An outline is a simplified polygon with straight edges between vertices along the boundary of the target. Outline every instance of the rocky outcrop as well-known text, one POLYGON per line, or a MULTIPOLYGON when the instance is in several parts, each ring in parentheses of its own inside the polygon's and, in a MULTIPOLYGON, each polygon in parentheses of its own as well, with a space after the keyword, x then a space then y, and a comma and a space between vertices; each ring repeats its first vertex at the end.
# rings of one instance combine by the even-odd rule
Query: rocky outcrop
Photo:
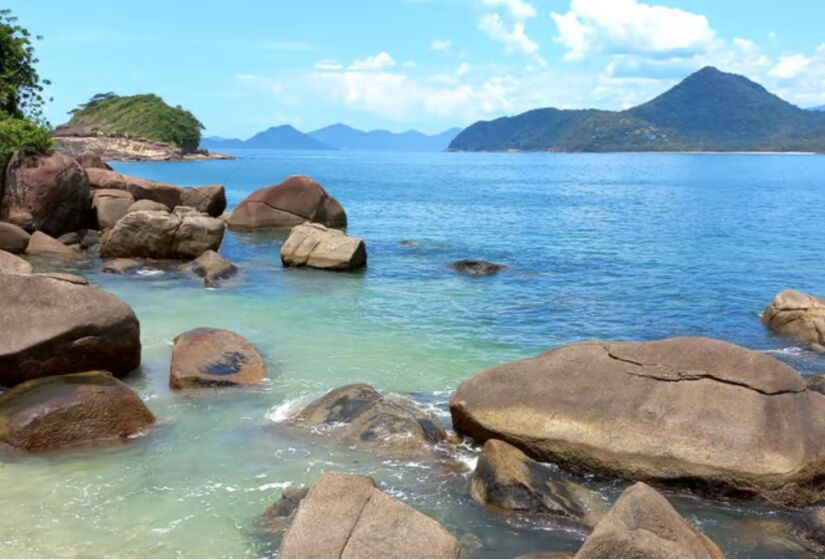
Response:
POLYGON ((197 187, 185 187, 182 191, 182 204, 195 209, 212 217, 220 217, 226 209, 227 202, 223 185, 208 185, 197 187))
POLYGON ((92 189, 115 189, 129 192, 135 200, 142 200, 147 199, 164 204, 169 211, 182 204, 182 193, 180 188, 174 185, 156 182, 124 175, 116 172, 103 169, 90 168, 86 170, 92 189))
POLYGON ((205 287, 216 287, 220 285, 221 281, 231 278, 237 274, 237 267, 231 263, 215 251, 209 250, 184 267, 186 270, 203 279, 205 287))
POLYGON ((175 338, 170 369, 170 386, 174 389, 183 389, 205 387, 218 387, 257 384, 266 377, 266 367, 262 358, 255 348, 244 338, 230 331, 210 328, 198 328, 182 334, 175 338))
POLYGON ((459 558, 460 549, 459 542, 436 521, 378 490, 370 478, 328 472, 315 484, 301 503, 288 530, 284 536, 278 558, 459 558))
POLYGON ((30 238, 26 251, 26 254, 38 256, 43 256, 52 258, 69 259, 79 258, 81 255, 79 251, 73 248, 68 246, 40 231, 35 231, 30 238))
POLYGON ((112 171, 112 167, 102 158, 97 154, 90 152, 84 152, 75 157, 75 161, 84 169, 94 168, 112 171))
POLYGON ((784 290, 777 295, 764 311, 762 315, 763 322, 773 331, 779 334, 796 338, 810 344, 819 351, 825 351, 825 299, 793 290, 784 290))
POLYGON ((9 386, 40 377, 92 370, 107 370, 119 376, 127 374, 140 365, 140 340, 139 323, 131 308, 113 295, 99 289, 70 280, 41 275, 0 274, 0 385, 9 386))
POLYGON ((476 276, 487 276, 495 274, 502 270, 508 268, 504 265, 477 260, 466 259, 453 262, 450 266, 458 272, 469 275, 476 276))
POLYGON ((19 257, 11 253, 1 250, 0 251, 0 273, 28 273, 32 272, 32 267, 30 263, 19 257))
POLYGON ((0 250, 6 251, 15 254, 24 253, 29 243, 30 234, 15 224, 4 222, 0 222, 0 250))
POLYGON ((674 509, 663 496, 644 483, 637 483, 624 491, 604 518, 599 522, 576 555, 576 558, 724 558, 717 545, 691 525, 674 509))
POLYGON ((169 212, 169 210, 164 204, 147 199, 143 199, 135 202, 129 206, 127 213, 142 211, 154 211, 169 212))
POLYGON ((113 228, 120 219, 127 214, 129 210, 135 203, 134 197, 129 192, 116 189, 95 189, 93 192, 92 205, 96 220, 97 227, 101 230, 105 231, 113 228))
POLYGON ((322 428, 323 433, 333 437, 341 444, 391 457, 426 456, 433 454, 434 445, 447 440, 447 433, 437 420, 419 409, 412 401, 398 397, 383 396, 371 386, 364 384, 352 384, 335 389, 307 406, 290 421, 295 425, 313 431, 322 428))
POLYGON ((7 221, 29 231, 40 230, 52 236, 56 236, 87 227, 90 215, 90 187, 86 172, 72 159, 58 152, 46 154, 33 154, 19 149, 11 159, 6 170, 4 192, 0 201, 0 220, 7 221))
POLYGON ((139 211, 129 213, 116 223, 115 227, 102 239, 101 258, 147 258, 168 259, 195 258, 209 250, 217 251, 224 237, 225 225, 221 220, 201 215, 190 215, 182 217, 162 211, 139 211))
POLYGON ((51 376, 25 382, 0 394, 0 442, 12 448, 28 451, 43 451, 74 446, 107 443, 134 437, 154 423, 154 417, 141 400, 129 387, 105 372, 88 372, 68 375, 51 376))
POLYGON ((634 480, 690 481, 693 486, 713 490, 724 489, 761 496, 782 504, 795 505, 810 503, 823 496, 825 488, 819 481, 825 473, 825 396, 807 390, 804 379, 790 367, 768 355, 716 340, 704 338, 679 338, 648 342, 589 342, 563 346, 533 358, 504 364, 476 375, 458 386, 450 404, 455 429, 482 442, 494 437, 509 442, 537 459, 562 462, 634 480))
POLYGON ((295 513, 303 500, 309 491, 309 488, 301 488, 290 486, 283 491, 281 498, 271 505, 261 516, 261 520, 268 531, 281 532, 287 529, 295 513))
POLYGON ((54 142, 57 149, 73 157, 86 153, 95 154, 108 161, 178 161, 227 160, 236 159, 231 155, 201 150, 193 152, 186 152, 179 148, 168 144, 132 137, 102 134, 84 127, 70 127, 62 126, 54 131, 54 142))
POLYGON ((346 214, 340 204, 326 192, 320 184, 307 176, 293 175, 276 185, 257 190, 243 200, 233 212, 228 221, 229 227, 240 229, 285 229, 308 221, 322 224, 329 227, 345 227, 347 223, 346 214))
POLYGON ((485 443, 470 481, 470 491, 473 498, 480 503, 501 511, 516 511, 555 516, 592 526, 604 512, 603 503, 598 494, 566 478, 557 467, 535 461, 513 446, 500 440, 490 439, 485 443))
POLYGON ((288 238, 281 248, 281 257, 283 265, 289 267, 306 267, 329 270, 353 270, 365 266, 367 261, 367 253, 364 241, 360 238, 347 236, 339 230, 331 229, 316 223, 297 225, 292 229, 288 238))

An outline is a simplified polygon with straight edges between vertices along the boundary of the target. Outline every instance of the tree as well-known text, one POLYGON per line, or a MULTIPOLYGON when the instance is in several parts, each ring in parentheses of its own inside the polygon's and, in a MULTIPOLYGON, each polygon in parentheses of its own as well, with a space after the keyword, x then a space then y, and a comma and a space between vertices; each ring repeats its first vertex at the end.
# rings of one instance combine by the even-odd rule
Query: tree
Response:
MULTIPOLYGON (((30 118, 38 122, 43 122, 42 109, 45 101, 42 94, 45 86, 51 83, 47 80, 41 80, 35 66, 38 62, 35 53, 31 35, 28 30, 17 24, 17 20, 8 9, 0 9, 0 115, 15 118, 30 118)), ((37 35, 34 40, 43 39, 37 35)))

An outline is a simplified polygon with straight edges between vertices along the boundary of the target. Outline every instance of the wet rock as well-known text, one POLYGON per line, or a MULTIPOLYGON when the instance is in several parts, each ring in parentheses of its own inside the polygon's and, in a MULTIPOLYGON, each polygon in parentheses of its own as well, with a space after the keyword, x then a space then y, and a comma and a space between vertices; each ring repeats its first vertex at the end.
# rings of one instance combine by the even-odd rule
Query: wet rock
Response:
POLYGON ((100 232, 96 230, 87 230, 84 235, 80 242, 80 248, 84 250, 88 250, 94 248, 100 244, 101 240, 100 232))
POLYGON ((182 205, 194 208, 200 212, 216 218, 221 216, 226 208, 227 202, 223 185, 208 185, 197 187, 187 187, 182 189, 182 205))
POLYGON ((315 484, 301 503, 283 539, 278 556, 282 558, 458 558, 460 550, 458 541, 437 522, 375 488, 374 482, 369 478, 328 472, 315 484))
POLYGON ((0 250, 6 251, 15 254, 24 253, 29 243, 30 234, 15 224, 4 222, 0 222, 0 250))
POLYGON ((306 497, 310 489, 291 486, 283 491, 281 498, 270 506, 262 515, 262 521, 266 529, 275 532, 281 532, 287 529, 302 500, 306 497))
POLYGON ((129 192, 135 200, 147 199, 162 203, 171 211, 175 207, 182 204, 182 193, 180 188, 174 185, 156 182, 124 175, 116 172, 103 169, 90 168, 86 170, 91 186, 95 189, 114 189, 129 192))
POLYGON ((205 252, 195 260, 186 266, 186 270, 196 275, 204 280, 204 285, 208 287, 217 287, 221 281, 233 277, 237 272, 237 267, 224 258, 217 252, 209 250, 205 252))
POLYGON ((170 369, 170 386, 174 389, 182 389, 204 387, 214 387, 257 384, 266 377, 266 367, 262 358, 255 348, 244 338, 228 330, 205 328, 199 328, 184 333, 175 338, 170 369))
POLYGON ((135 272, 141 267, 141 263, 133 259, 121 258, 115 258, 107 261, 103 263, 100 269, 100 272, 114 274, 126 274, 135 272))
POLYGON ((112 171, 112 167, 97 154, 90 152, 83 152, 76 157, 75 160, 84 169, 94 168, 112 171))
POLYGON ((807 378, 806 383, 809 390, 812 391, 817 392, 821 394, 825 394, 825 373, 818 373, 807 378))
POLYGON ((169 212, 168 208, 162 203, 146 199, 135 201, 128 209, 127 213, 142 211, 154 211, 169 212))
POLYGON ((40 231, 36 231, 32 234, 27 247, 26 254, 32 255, 45 256, 53 258, 75 259, 81 256, 80 252, 73 248, 67 246, 59 241, 40 231))
POLYGON ((28 451, 43 451, 73 446, 107 443, 125 439, 135 436, 154 423, 154 417, 141 400, 130 388, 107 373, 98 371, 46 377, 25 382, 0 394, 0 442, 13 448, 28 451))
POLYGON ((450 402, 455 429, 481 442, 494 438, 509 442, 537 459, 568 464, 633 480, 690 481, 693 488, 758 495, 785 505, 804 505, 822 498, 825 488, 818 482, 825 473, 825 396, 807 390, 804 379, 792 368, 768 355, 718 340, 686 337, 649 342, 587 342, 563 346, 530 359, 503 364, 476 375, 459 386, 450 402))
POLYGON ((101 256, 105 258, 131 258, 135 257, 164 259, 185 258, 196 258, 208 250, 217 250, 222 242, 225 226, 220 220, 203 216, 187 216, 183 218, 166 212, 152 211, 141 211, 128 214, 121 219, 102 241, 101 256))
POLYGON ((75 245, 79 245, 85 232, 84 230, 79 232, 71 232, 64 234, 57 238, 57 241, 65 245, 70 246, 75 245))
POLYGON ((5 179, 5 189, 0 205, 0 220, 7 221, 29 231, 40 230, 52 236, 56 236, 87 227, 90 216, 90 187, 86 172, 72 159, 61 153, 35 154, 19 149, 12 157, 7 167, 5 179))
POLYGON ((233 212, 228 222, 229 227, 241 229, 288 228, 308 221, 315 222, 330 227, 345 227, 347 223, 346 214, 340 204, 325 191, 321 185, 309 177, 300 175, 292 175, 279 184, 257 190, 243 200, 233 212))
POLYGON ((427 456, 433 453, 435 444, 446 441, 447 433, 437 420, 422 411, 411 400, 382 395, 371 386, 364 384, 352 384, 335 389, 307 406, 291 420, 295 425, 311 429, 321 428, 342 444, 392 457, 427 456))
POLYGON ((134 197, 129 193, 125 191, 114 189, 95 189, 93 193, 92 206, 96 220, 97 227, 105 231, 113 228, 120 219, 127 214, 129 210, 134 203, 134 197))
POLYGON ((140 340, 139 323, 131 308, 113 295, 94 287, 77 283, 86 281, 76 276, 0 274, 0 385, 10 386, 35 378, 89 370, 107 370, 119 376, 127 374, 140 365, 140 340))
POLYGON ((663 496, 644 483, 637 483, 625 490, 603 519, 596 526, 575 557, 582 558, 724 558, 716 544, 686 521, 669 503, 663 496))
POLYGON ((508 268, 504 265, 498 264, 478 260, 467 259, 456 261, 451 264, 452 269, 464 274, 476 276, 486 276, 495 274, 502 270, 508 268))
POLYGON ((32 272, 32 267, 30 263, 19 257, 11 253, 1 250, 0 251, 0 273, 28 273, 32 272))
POLYGON ((514 446, 500 440, 490 439, 485 444, 470 482, 470 491, 473 498, 480 503, 503 511, 517 511, 556 516, 593 526, 604 512, 604 505, 599 496, 585 487, 567 479, 555 467, 532 460, 514 446))
POLYGON ((281 257, 283 265, 289 267, 307 267, 330 270, 353 270, 365 266, 367 261, 367 254, 365 244, 361 238, 347 236, 339 230, 329 229, 321 224, 311 223, 296 226, 292 229, 288 238, 281 248, 281 257))
POLYGON ((764 311, 762 315, 763 322, 773 331, 779 334, 796 338, 812 345, 818 350, 825 351, 825 299, 793 290, 784 290, 777 295, 764 311))
POLYGON ((32 275, 54 279, 78 285, 87 285, 90 283, 83 277, 75 274, 56 272, 44 272, 40 273, 35 273, 32 275))

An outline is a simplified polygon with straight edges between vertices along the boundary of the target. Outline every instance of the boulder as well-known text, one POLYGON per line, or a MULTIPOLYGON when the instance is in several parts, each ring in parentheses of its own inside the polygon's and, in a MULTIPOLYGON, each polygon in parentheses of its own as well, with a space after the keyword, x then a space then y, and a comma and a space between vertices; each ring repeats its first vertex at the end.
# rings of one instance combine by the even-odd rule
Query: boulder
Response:
POLYGON ((11 159, 6 169, 5 190, 0 205, 0 218, 30 231, 39 230, 53 236, 85 228, 89 223, 90 189, 87 174, 74 160, 59 152, 44 154, 34 154, 19 149, 11 159))
POLYGON ((307 267, 330 270, 351 270, 360 268, 366 265, 367 259, 367 254, 364 242, 361 238, 347 236, 339 230, 331 229, 316 223, 297 225, 292 229, 288 238, 281 248, 281 257, 283 265, 287 267, 307 267))
POLYGON ((820 393, 825 395, 825 373, 819 373, 811 376, 806 379, 806 383, 808 390, 820 393))
POLYGON ((371 386, 364 384, 353 384, 334 389, 306 407, 291 419, 292 424, 314 432, 321 428, 323 433, 334 436, 341 444, 393 457, 425 456, 433 454, 435 444, 446 441, 447 433, 437 420, 419 409, 412 401, 399 397, 383 396, 371 386))
POLYGON ((228 221, 229 227, 240 229, 285 229, 308 221, 322 224, 329 227, 345 227, 347 223, 346 214, 340 204, 326 192, 320 184, 307 176, 293 175, 279 184, 257 190, 243 200, 233 212, 228 221))
POLYGON ((11 253, 1 250, 0 251, 0 273, 32 273, 32 267, 30 263, 19 257, 11 253))
POLYGON ((0 222, 0 250, 16 254, 24 253, 29 243, 30 234, 17 225, 6 222, 0 222))
POLYGON ((281 498, 274 503, 262 514, 261 520, 268 531, 282 532, 287 529, 292 518, 300 505, 301 501, 305 498, 310 489, 291 486, 283 490, 281 498))
POLYGON ((70 278, 42 275, 0 274, 0 385, 11 386, 34 378, 99 369, 109 371, 119 376, 127 374, 140 365, 140 334, 139 323, 132 309, 112 294, 76 281, 85 282, 81 277, 70 278))
POLYGON ((135 202, 134 197, 129 193, 125 191, 114 189, 97 189, 93 191, 92 207, 95 214, 97 226, 102 230, 108 230, 114 227, 121 218, 126 215, 131 207, 135 202))
POLYGON ((90 152, 83 152, 76 157, 75 160, 84 169, 94 168, 112 171, 113 170, 111 166, 97 154, 90 152))
POLYGON ((436 521, 422 514, 398 500, 378 490, 371 478, 328 472, 322 476, 302 501, 284 537, 278 554, 278 558, 459 558, 460 548, 458 541, 436 521))
POLYGON ((182 189, 182 205, 194 208, 200 212, 216 218, 221 216, 226 208, 227 202, 223 185, 208 185, 197 187, 186 187, 182 189))
POLYGON ((455 429, 481 442, 494 438, 509 442, 539 460, 564 463, 633 480, 690 481, 693 487, 756 494, 785 505, 809 504, 825 494, 825 486, 819 483, 825 473, 825 395, 807 390, 805 380, 795 370, 771 356, 715 339, 686 337, 647 342, 587 342, 563 346, 532 358, 504 364, 480 373, 462 383, 451 398, 450 407, 455 429))
POLYGON ((75 245, 79 245, 82 239, 83 235, 85 235, 85 231, 80 231, 78 232, 71 232, 64 234, 57 238, 57 242, 58 241, 63 244, 68 246, 75 245))
POLYGON ((174 341, 170 371, 170 386, 174 389, 183 389, 205 387, 215 387, 257 384, 266 377, 266 367, 262 358, 255 348, 244 338, 228 330, 205 328, 198 328, 177 336, 174 341))
POLYGON ((763 312, 762 319, 769 329, 779 334, 796 338, 812 345, 818 350, 825 351, 825 299, 793 290, 784 290, 778 294, 763 312))
POLYGON ((26 253, 32 255, 45 256, 55 258, 64 258, 73 259, 81 256, 78 250, 67 246, 59 241, 40 231, 35 231, 30 238, 27 248, 26 253))
POLYGON ((91 168, 86 170, 92 189, 115 189, 129 192, 137 200, 147 199, 162 203, 170 210, 182 204, 182 196, 181 189, 177 186, 128 176, 104 169, 91 168))
POLYGON ((639 482, 625 490, 586 540, 575 557, 582 558, 724 558, 718 546, 710 539, 687 522, 669 503, 663 496, 646 484, 639 482))
POLYGON ((169 212, 168 208, 162 203, 146 199, 135 201, 130 207, 129 206, 127 213, 135 212, 140 211, 156 211, 169 212))
POLYGON ((154 423, 154 417, 141 400, 129 387, 106 372, 89 372, 45 377, 31 380, 16 386, 0 394, 0 442, 12 448, 28 451, 43 451, 66 447, 104 443, 127 439, 140 433, 154 423))
POLYGON ((466 259, 457 261, 451 264, 451 267, 455 270, 461 273, 474 276, 487 276, 495 274, 502 270, 508 268, 504 265, 477 260, 466 259))
POLYGON ((598 494, 564 477, 557 467, 535 461, 513 446, 500 440, 491 439, 486 442, 470 480, 470 493, 476 501, 500 511, 516 511, 555 516, 592 526, 604 512, 603 503, 598 494))
POLYGON ((116 274, 125 274, 135 272, 141 267, 141 263, 133 259, 121 258, 115 258, 107 261, 103 263, 99 270, 103 273, 116 274))
POLYGON ((80 242, 80 248, 84 250, 92 249, 100 244, 101 240, 100 232, 96 230, 87 230, 80 242))
POLYGON ((101 254, 102 258, 127 258, 138 257, 164 259, 183 258, 196 258, 208 250, 217 250, 222 242, 225 226, 220 220, 203 216, 187 216, 182 218, 177 215, 159 211, 141 211, 130 213, 123 217, 103 239, 101 254))
POLYGON ((204 280, 204 285, 208 287, 217 287, 221 281, 229 278, 237 274, 237 267, 231 263, 215 251, 208 250, 186 266, 186 270, 196 275, 204 280))

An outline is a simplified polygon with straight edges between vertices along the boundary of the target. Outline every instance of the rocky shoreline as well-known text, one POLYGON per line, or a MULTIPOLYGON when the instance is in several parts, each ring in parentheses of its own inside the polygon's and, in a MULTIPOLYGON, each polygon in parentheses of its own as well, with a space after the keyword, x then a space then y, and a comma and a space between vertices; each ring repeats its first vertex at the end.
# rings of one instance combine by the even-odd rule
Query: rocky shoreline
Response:
POLYGON ((213 160, 231 160, 236 158, 230 155, 206 150, 200 150, 193 152, 186 152, 178 148, 164 143, 120 136, 102 135, 76 135, 70 132, 56 132, 53 137, 56 149, 72 157, 76 157, 85 153, 93 154, 107 161, 190 161, 213 160))

